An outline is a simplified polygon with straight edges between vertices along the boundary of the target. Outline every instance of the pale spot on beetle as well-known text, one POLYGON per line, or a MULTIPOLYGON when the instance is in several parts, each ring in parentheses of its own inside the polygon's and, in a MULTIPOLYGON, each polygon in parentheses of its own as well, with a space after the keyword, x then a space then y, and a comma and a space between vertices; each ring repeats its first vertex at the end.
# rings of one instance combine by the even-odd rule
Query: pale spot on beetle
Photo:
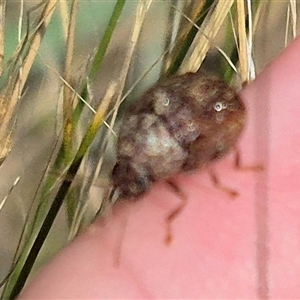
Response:
POLYGON ((234 98, 235 94, 235 91, 229 90, 225 93, 224 94, 224 99, 225 101, 229 100, 227 101, 231 102, 233 96, 234 98))
POLYGON ((188 131, 192 132, 196 130, 197 128, 194 123, 193 121, 189 121, 188 124, 188 131))
POLYGON ((221 142, 219 142, 218 144, 217 142, 216 149, 217 151, 221 153, 224 153, 225 149, 226 151, 226 147, 225 143, 221 142))
POLYGON ((201 98, 196 98, 197 102, 201 102, 200 103, 204 101, 204 97, 199 97, 201 98))
POLYGON ((169 98, 165 98, 163 102, 163 103, 164 106, 168 106, 170 103, 170 99, 169 98))
POLYGON ((128 188, 130 188, 128 189, 132 192, 130 193, 137 193, 138 191, 138 186, 136 184, 132 183, 130 183, 128 188))
POLYGON ((220 113, 217 113, 216 116, 216 122, 219 124, 223 122, 224 120, 224 114, 220 113))
POLYGON ((175 133, 175 137, 178 141, 179 140, 182 138, 182 134, 180 133, 175 133))
POLYGON ((169 98, 167 93, 160 89, 159 90, 155 92, 154 99, 154 109, 155 113, 159 115, 163 114, 167 110, 169 105, 170 105, 170 98, 169 98))
POLYGON ((220 112, 222 109, 222 103, 221 102, 217 102, 214 106, 214 109, 218 112, 220 112))
POLYGON ((218 90, 217 89, 213 89, 209 91, 208 96, 211 97, 215 96, 217 94, 218 90))
POLYGON ((129 156, 130 156, 130 157, 134 155, 134 146, 133 142, 129 141, 122 141, 120 149, 120 155, 129 156))
POLYGON ((141 116, 143 116, 141 124, 138 124, 139 128, 141 128, 141 130, 149 130, 150 127, 154 125, 153 124, 157 121, 157 117, 155 115, 149 114, 144 114, 141 116))
POLYGON ((183 85, 180 83, 176 83, 175 82, 174 87, 179 87, 183 85))
POLYGON ((220 112, 224 109, 224 106, 222 102, 216 102, 214 106, 215 111, 220 112))

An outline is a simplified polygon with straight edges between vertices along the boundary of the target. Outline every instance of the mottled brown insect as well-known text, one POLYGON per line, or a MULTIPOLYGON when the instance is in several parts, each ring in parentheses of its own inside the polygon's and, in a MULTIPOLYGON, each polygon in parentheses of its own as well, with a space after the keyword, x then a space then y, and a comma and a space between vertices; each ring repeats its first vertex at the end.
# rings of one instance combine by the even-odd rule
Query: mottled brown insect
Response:
POLYGON ((244 127, 246 119, 246 112, 245 107, 235 90, 218 78, 201 74, 187 73, 187 74, 171 78, 152 87, 129 109, 122 123, 117 144, 117 162, 113 170, 112 177, 114 186, 119 192, 119 198, 135 198, 141 195, 149 189, 153 182, 163 179, 167 179, 181 172, 198 169, 211 162, 224 156, 236 143, 244 127))

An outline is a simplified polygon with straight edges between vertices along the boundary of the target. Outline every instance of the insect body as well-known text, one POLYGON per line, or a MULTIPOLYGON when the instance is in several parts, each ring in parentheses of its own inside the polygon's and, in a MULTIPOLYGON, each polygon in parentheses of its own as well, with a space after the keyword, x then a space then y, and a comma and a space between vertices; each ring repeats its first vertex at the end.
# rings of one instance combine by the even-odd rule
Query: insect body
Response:
POLYGON ((245 106, 233 88, 229 87, 226 83, 215 77, 191 73, 171 78, 150 88, 128 111, 122 123, 117 144, 117 162, 113 170, 112 176, 114 187, 119 190, 119 198, 134 198, 139 196, 149 189, 153 182, 163 179, 167 179, 183 171, 188 171, 200 168, 209 163, 224 156, 236 143, 244 127, 246 119, 245 106))

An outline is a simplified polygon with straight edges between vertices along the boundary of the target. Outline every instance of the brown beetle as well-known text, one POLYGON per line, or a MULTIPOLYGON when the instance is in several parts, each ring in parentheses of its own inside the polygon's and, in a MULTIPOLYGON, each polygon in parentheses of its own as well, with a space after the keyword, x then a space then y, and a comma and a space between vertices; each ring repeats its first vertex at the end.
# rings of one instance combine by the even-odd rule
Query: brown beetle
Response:
POLYGON ((122 123, 117 144, 117 162, 113 170, 112 177, 114 187, 119 191, 119 197, 124 199, 129 198, 135 198, 141 195, 149 189, 153 182, 172 177, 180 172, 198 169, 211 162, 224 156, 236 143, 245 125, 246 117, 245 106, 234 89, 230 87, 223 81, 215 77, 196 73, 189 73, 174 77, 153 86, 129 109, 122 123))

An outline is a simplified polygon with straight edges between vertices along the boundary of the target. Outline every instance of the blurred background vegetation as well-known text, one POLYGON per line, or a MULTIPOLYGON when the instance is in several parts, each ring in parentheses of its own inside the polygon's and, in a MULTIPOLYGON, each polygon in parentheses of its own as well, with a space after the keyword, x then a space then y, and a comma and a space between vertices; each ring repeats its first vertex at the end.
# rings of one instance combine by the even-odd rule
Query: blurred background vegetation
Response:
POLYGON ((28 0, 8 1, 0 0, 0 89, 0 111, 3 122, 0 132, 0 154, 4 161, 0 168, 0 278, 5 283, 0 290, 4 299, 12 299, 22 288, 33 265, 38 268, 82 229, 89 224, 107 197, 106 192, 110 186, 109 175, 114 162, 114 149, 118 120, 128 102, 136 101, 139 95, 160 78, 174 74, 200 70, 218 75, 239 88, 243 82, 251 81, 297 34, 299 26, 298 16, 299 2, 290 0, 274 1, 213 0, 106 1, 78 0, 37 1, 28 0), (32 245, 42 246, 46 242, 40 254, 32 251, 32 245), (102 125, 104 119, 107 123, 102 125))

